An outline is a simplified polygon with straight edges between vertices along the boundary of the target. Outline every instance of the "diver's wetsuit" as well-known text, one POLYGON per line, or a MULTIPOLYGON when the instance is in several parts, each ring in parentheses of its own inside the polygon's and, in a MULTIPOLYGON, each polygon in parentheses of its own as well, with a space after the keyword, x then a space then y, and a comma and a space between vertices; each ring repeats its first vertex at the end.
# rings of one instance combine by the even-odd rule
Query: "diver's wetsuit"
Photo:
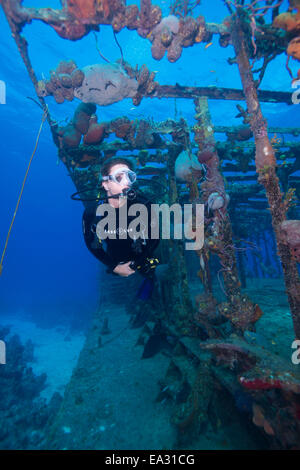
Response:
MULTIPOLYGON (((108 267, 108 272, 112 273, 116 266, 121 262, 125 263, 129 261, 135 262, 136 266, 141 266, 142 268, 140 271, 143 275, 143 264, 145 266, 147 258, 151 257, 153 252, 159 243, 159 239, 151 239, 151 225, 157 221, 151 221, 151 202, 139 193, 133 200, 127 199, 127 211, 132 204, 142 204, 146 205, 148 212, 148 239, 146 234, 145 239, 141 237, 134 240, 128 235, 126 239, 120 239, 118 234, 119 224, 119 209, 115 208, 116 214, 116 238, 107 238, 104 240, 99 240, 95 230, 98 223, 103 217, 96 215, 98 204, 85 210, 83 216, 83 231, 85 242, 88 248, 93 255, 108 267)), ((127 228, 131 222, 137 216, 127 216, 127 228)))

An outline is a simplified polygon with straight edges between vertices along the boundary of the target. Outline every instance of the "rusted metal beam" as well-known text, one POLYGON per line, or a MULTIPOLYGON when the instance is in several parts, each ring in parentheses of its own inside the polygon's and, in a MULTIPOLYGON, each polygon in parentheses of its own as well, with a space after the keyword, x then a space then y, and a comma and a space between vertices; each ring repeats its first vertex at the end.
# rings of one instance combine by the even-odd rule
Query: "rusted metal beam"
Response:
MULTIPOLYGON (((269 127, 268 130, 269 133, 283 134, 287 134, 292 135, 296 137, 300 136, 300 128, 296 127, 295 128, 289 127, 269 127)), ((233 132, 238 130, 238 126, 214 126, 214 132, 217 133, 222 133, 233 132)))
POLYGON ((276 159, 274 150, 268 136, 267 122, 262 113, 258 94, 255 85, 248 55, 247 50, 246 38, 243 29, 243 20, 238 13, 232 19, 231 36, 236 55, 236 61, 238 65, 242 83, 247 102, 247 107, 250 118, 251 129, 255 138, 256 152, 255 160, 256 166, 256 170, 259 176, 258 180, 265 188, 272 218, 272 224, 276 238, 278 254, 281 260, 284 275, 285 285, 294 325, 294 329, 296 338, 300 338, 300 281, 296 262, 293 258, 289 246, 282 241, 282 223, 286 221, 286 215, 288 206, 283 199, 278 178, 276 174, 276 159))
MULTIPOLYGON (((231 88, 226 88, 211 86, 213 87, 196 87, 182 86, 177 83, 173 86, 169 85, 159 85, 153 94, 144 97, 157 98, 177 98, 194 99, 198 97, 207 97, 208 99, 221 100, 245 101, 245 96, 243 90, 231 88)), ((263 90, 257 90, 259 100, 262 102, 275 103, 285 103, 291 106, 292 102, 292 93, 286 92, 263 90)))

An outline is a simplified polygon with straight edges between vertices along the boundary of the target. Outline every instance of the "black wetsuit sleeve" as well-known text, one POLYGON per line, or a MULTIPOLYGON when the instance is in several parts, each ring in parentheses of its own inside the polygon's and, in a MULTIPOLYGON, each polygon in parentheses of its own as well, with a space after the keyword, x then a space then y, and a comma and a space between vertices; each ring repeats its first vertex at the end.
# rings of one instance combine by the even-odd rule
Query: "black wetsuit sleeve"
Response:
POLYGON ((95 210, 87 209, 84 212, 82 219, 82 226, 84 238, 87 247, 92 254, 99 260, 108 267, 111 273, 118 264, 107 254, 102 245, 102 242, 98 238, 96 234, 95 214, 95 210))

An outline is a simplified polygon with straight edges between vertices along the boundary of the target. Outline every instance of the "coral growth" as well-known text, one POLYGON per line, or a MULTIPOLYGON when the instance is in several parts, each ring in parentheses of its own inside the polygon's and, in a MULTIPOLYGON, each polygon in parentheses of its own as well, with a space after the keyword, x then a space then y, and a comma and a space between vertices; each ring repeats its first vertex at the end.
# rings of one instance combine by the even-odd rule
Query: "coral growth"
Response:
POLYGON ((288 59, 286 67, 290 75, 293 76, 288 64, 290 56, 297 60, 300 60, 300 6, 297 2, 292 2, 291 8, 297 10, 295 14, 290 11, 282 13, 275 18, 273 24, 274 27, 283 29, 289 33, 289 37, 292 35, 297 37, 292 38, 288 45, 287 50, 288 59))
POLYGON ((196 156, 192 153, 185 150, 180 153, 175 162, 175 175, 177 180, 181 182, 190 182, 195 176, 201 177, 203 168, 201 163, 199 163, 196 156))
MULTIPOLYGON (((95 130, 94 126, 96 119, 94 115, 96 111, 96 105, 89 103, 80 103, 76 109, 72 121, 64 127, 60 127, 57 131, 59 138, 61 138, 61 143, 63 147, 70 148, 76 148, 80 144, 82 136, 83 135, 87 134, 90 128, 90 120, 93 115, 92 123, 94 131, 95 130)), ((93 134, 95 138, 95 131, 93 134)), ((89 137, 91 139, 91 133, 89 137)))
POLYGON ((103 18, 107 18, 110 13, 109 0, 67 0, 67 4, 68 12, 78 20, 81 22, 85 22, 92 21, 96 15, 96 14, 100 14, 103 18))
POLYGON ((44 399, 40 398, 40 392, 45 388, 46 374, 38 376, 33 373, 32 369, 28 363, 32 362, 34 358, 33 353, 33 345, 30 340, 24 345, 21 343, 20 338, 16 335, 9 337, 9 328, 1 328, 0 335, 1 339, 5 340, 8 361, 0 367, 0 387, 1 391, 0 412, 0 419, 1 423, 0 434, 0 449, 4 450, 17 449, 40 449, 43 441, 48 424, 58 410, 61 400, 60 395, 54 394, 48 405, 44 399))
POLYGON ((126 117, 121 117, 111 121, 111 126, 110 124, 111 131, 115 133, 117 137, 127 140, 128 136, 133 124, 133 121, 131 121, 126 117))
POLYGON ((139 10, 137 5, 129 5, 126 7, 125 16, 125 23, 128 29, 131 30, 136 29, 138 26, 138 20, 139 10))
POLYGON ((72 122, 74 126, 81 134, 85 134, 88 132, 90 120, 91 116, 96 112, 96 105, 91 103, 80 103, 78 107, 76 109, 73 118, 72 122))
POLYGON ((160 60, 164 55, 167 49, 170 45, 173 39, 173 36, 177 34, 179 30, 179 22, 178 18, 172 15, 170 15, 164 18, 163 18, 161 22, 154 28, 151 34, 152 45, 151 50, 153 58, 160 60))
POLYGON ((149 36, 152 43, 151 51, 154 58, 159 60, 164 56, 167 50, 167 57, 170 62, 176 62, 180 57, 182 52, 182 48, 191 46, 195 43, 209 40, 211 36, 207 32, 206 30, 204 17, 200 16, 196 19, 190 16, 183 17, 179 19, 174 15, 169 15, 161 20, 161 21, 152 31, 149 36))
POLYGON ((37 94, 42 97, 49 96, 53 96, 57 103, 62 103, 66 100, 71 101, 75 97, 86 103, 93 103, 104 106, 117 102, 129 97, 133 99, 134 105, 138 105, 141 101, 144 95, 151 95, 155 90, 158 84, 154 81, 155 75, 154 71, 152 74, 144 64, 140 70, 132 68, 129 64, 118 61, 115 63, 97 64, 86 66, 82 70, 78 69, 74 61, 61 61, 56 70, 50 71, 50 79, 45 79, 38 81, 36 88, 37 94))
POLYGON ((209 196, 207 201, 208 211, 214 211, 226 207, 229 202, 229 195, 225 194, 223 195, 217 192, 212 192, 209 196))
POLYGON ((219 316, 217 310, 217 300, 211 295, 213 294, 200 294, 195 297, 195 300, 198 311, 197 316, 197 318, 200 314, 201 318, 203 316, 209 321, 214 322, 217 318, 218 320, 219 316))
POLYGON ((49 23, 61 38, 72 40, 75 41, 82 38, 83 37, 88 34, 91 29, 90 27, 81 23, 77 23, 70 21, 65 21, 60 24, 50 23, 49 23))
POLYGON ((258 345, 252 345, 243 340, 232 336, 226 343, 218 340, 211 340, 201 344, 201 348, 212 352, 216 359, 218 365, 226 366, 238 375, 238 381, 240 385, 253 399, 251 412, 252 422, 266 434, 271 440, 271 445, 286 449, 299 449, 299 439, 300 425, 299 414, 300 376, 290 363, 272 354, 268 349, 258 345))
POLYGON ((253 330, 255 324, 263 314, 263 312, 260 307, 249 300, 245 294, 241 298, 237 297, 236 299, 232 299, 231 306, 228 302, 224 302, 218 306, 219 313, 226 318, 229 319, 233 327, 239 332, 243 332, 246 330, 253 330))
POLYGON ((138 82, 138 89, 136 94, 133 98, 133 103, 135 106, 139 105, 144 95, 148 95, 152 94, 155 90, 158 84, 159 83, 154 81, 155 75, 154 71, 150 73, 148 69, 145 65, 143 65, 136 75, 136 78, 138 82))
POLYGON ((140 10, 139 15, 138 30, 138 34, 142 37, 146 38, 150 32, 150 31, 154 29, 157 24, 161 21, 162 13, 160 7, 156 6, 153 6, 149 0, 141 0, 140 10))
POLYGON ((251 368, 257 363, 257 359, 253 353, 247 348, 247 344, 243 345, 213 340, 210 340, 200 345, 201 349, 207 350, 213 352, 216 359, 217 364, 221 364, 236 372, 241 373, 242 371, 246 371, 251 368))
POLYGON ((130 78, 122 67, 118 63, 112 64, 96 64, 84 67, 82 70, 85 78, 81 86, 76 88, 75 92, 75 96, 85 103, 89 102, 104 106, 120 101, 125 98, 134 96, 138 87, 136 80, 130 78))
POLYGON ((62 143, 64 147, 72 148, 76 148, 80 144, 81 138, 81 133, 77 130, 73 124, 74 123, 70 123, 70 124, 59 130, 60 135, 62 138, 62 143))
POLYGON ((153 135, 151 126, 148 121, 140 119, 135 125, 135 135, 131 137, 131 141, 134 146, 138 148, 148 147, 152 145, 154 141, 154 137, 153 135))
POLYGON ((295 381, 291 374, 287 372, 283 373, 274 374, 267 370, 266 371, 259 369, 259 374, 256 370, 255 372, 251 371, 248 375, 246 374, 239 377, 239 383, 248 390, 258 391, 260 390, 283 389, 295 391, 296 393, 300 393, 300 387, 299 383, 295 381))
POLYGON ((144 96, 153 94, 155 90, 158 85, 158 82, 154 81, 155 76, 155 72, 150 72, 146 65, 144 65, 139 69, 136 67, 134 70, 130 65, 130 64, 124 61, 123 62, 117 61, 117 63, 121 63, 122 66, 128 75, 131 79, 135 79, 137 82, 137 90, 132 99, 133 103, 135 106, 139 105, 143 97, 144 96))
POLYGON ((83 139, 84 144, 97 144, 101 143, 104 137, 105 133, 105 125, 103 124, 99 124, 97 121, 97 117, 96 115, 92 115, 90 119, 89 124, 88 130, 83 139))
POLYGON ((135 148, 156 147, 160 147, 162 140, 159 134, 153 126, 150 120, 143 120, 143 119, 131 121, 126 117, 120 117, 110 122, 109 128, 107 132, 111 132, 115 133, 117 137, 121 138, 130 143, 131 146, 135 148))
POLYGON ((273 26, 277 28, 281 28, 290 33, 295 33, 300 32, 300 12, 294 13, 288 12, 284 12, 286 13, 282 13, 275 18, 273 22, 273 26))
POLYGON ((50 71, 50 80, 42 80, 38 81, 36 88, 37 95, 42 97, 49 96, 53 96, 57 103, 62 103, 66 100, 68 101, 72 101, 74 97, 74 92, 75 88, 80 87, 84 79, 84 75, 82 71, 78 68, 74 61, 71 60, 67 61, 61 61, 58 66, 55 70, 50 71))
POLYGON ((213 156, 215 152, 214 153, 214 148, 212 147, 207 146, 207 147, 199 151, 197 155, 198 161, 201 163, 207 163, 213 156))
POLYGON ((280 238, 283 243, 288 245, 291 249, 292 255, 297 262, 300 262, 300 220, 285 220, 281 225, 281 229, 280 238))
POLYGON ((297 38, 292 39, 288 45, 287 52, 288 56, 290 56, 299 61, 300 61, 300 37, 295 37, 297 38))
POLYGON ((266 434, 271 435, 275 435, 274 431, 272 427, 266 418, 264 414, 264 411, 262 407, 256 404, 253 404, 252 411, 253 409, 253 416, 252 420, 255 425, 259 427, 262 427, 266 433, 266 434))
POLYGON ((270 167, 275 167, 276 165, 276 160, 275 153, 269 140, 266 136, 261 137, 263 138, 257 138, 256 141, 256 151, 255 158, 256 166, 257 170, 263 170, 270 167))
POLYGON ((69 15, 71 15, 73 22, 78 23, 82 25, 97 25, 100 23, 110 23, 115 31, 119 32, 126 26, 133 26, 137 27, 136 21, 138 12, 135 8, 129 7, 126 8, 123 0, 67 0, 67 11, 69 15))
POLYGON ((223 318, 219 315, 217 308, 217 301, 212 294, 202 294, 195 297, 195 299, 197 310, 194 315, 194 323, 197 329, 197 336, 204 340, 210 338, 218 338, 223 337, 218 327, 222 323, 224 322, 223 318))
POLYGON ((227 131, 226 134, 228 138, 229 141, 246 141, 250 139, 253 135, 251 130, 249 126, 239 126, 241 127, 237 127, 234 131, 227 131))
POLYGON ((95 163, 96 159, 97 161, 98 156, 95 152, 95 154, 89 153, 90 154, 84 153, 80 160, 76 165, 76 167, 84 168, 89 165, 95 163))

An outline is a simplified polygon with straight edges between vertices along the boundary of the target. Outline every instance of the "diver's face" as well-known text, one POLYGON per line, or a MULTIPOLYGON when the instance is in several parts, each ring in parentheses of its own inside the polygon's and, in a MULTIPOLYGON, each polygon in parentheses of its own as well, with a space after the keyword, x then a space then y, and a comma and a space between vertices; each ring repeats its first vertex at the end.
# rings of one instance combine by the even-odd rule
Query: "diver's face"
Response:
MULTIPOLYGON (((103 186, 107 193, 107 196, 113 196, 120 193, 125 189, 129 189, 130 183, 128 179, 124 173, 124 177, 121 178, 120 182, 116 182, 112 180, 110 180, 102 182, 102 186, 103 186)), ((129 167, 125 164, 121 163, 123 164, 117 164, 113 166, 110 170, 109 175, 113 175, 116 171, 123 169, 129 170, 129 167)))

